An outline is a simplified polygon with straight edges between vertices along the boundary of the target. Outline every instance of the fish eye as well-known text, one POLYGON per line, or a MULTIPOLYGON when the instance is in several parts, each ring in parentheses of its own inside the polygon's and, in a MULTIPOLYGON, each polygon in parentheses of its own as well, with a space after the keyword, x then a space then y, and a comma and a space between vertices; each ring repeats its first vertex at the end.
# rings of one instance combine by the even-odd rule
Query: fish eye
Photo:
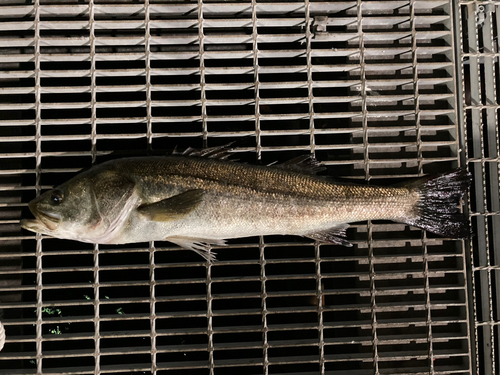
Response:
POLYGON ((60 189, 54 189, 52 192, 51 197, 51 201, 55 204, 57 205, 61 203, 64 197, 64 194, 62 190, 60 189))

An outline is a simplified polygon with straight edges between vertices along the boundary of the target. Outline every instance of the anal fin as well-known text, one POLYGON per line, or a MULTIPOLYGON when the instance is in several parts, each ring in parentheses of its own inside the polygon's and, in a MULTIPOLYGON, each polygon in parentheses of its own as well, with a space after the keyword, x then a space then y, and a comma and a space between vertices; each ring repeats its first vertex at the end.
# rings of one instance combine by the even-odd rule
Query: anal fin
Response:
POLYGON ((304 235, 306 237, 319 241, 348 247, 352 247, 351 243, 345 239, 346 237, 346 231, 349 226, 348 224, 341 224, 325 231, 317 232, 304 235))
POLYGON ((209 239, 189 237, 167 237, 166 240, 186 249, 193 250, 207 260, 207 261, 212 262, 216 261, 216 253, 211 253, 211 245, 226 246, 226 242, 224 240, 216 239, 209 239))

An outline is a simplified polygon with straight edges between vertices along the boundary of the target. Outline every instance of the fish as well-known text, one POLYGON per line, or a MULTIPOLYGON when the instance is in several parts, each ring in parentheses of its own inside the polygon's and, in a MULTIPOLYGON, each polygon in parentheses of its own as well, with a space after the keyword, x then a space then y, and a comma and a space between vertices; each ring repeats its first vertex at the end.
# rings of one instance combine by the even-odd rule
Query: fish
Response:
POLYGON ((58 238, 97 244, 123 244, 156 241, 167 241, 197 252, 209 261, 216 260, 211 245, 224 246, 227 239, 271 235, 296 235, 335 245, 352 246, 345 235, 350 223, 371 220, 388 220, 413 226, 452 239, 469 239, 471 232, 468 218, 460 208, 460 201, 470 188, 471 176, 464 168, 438 175, 421 177, 395 186, 377 186, 338 182, 327 176, 318 175, 325 169, 311 154, 300 156, 280 164, 270 165, 246 164, 231 160, 232 149, 229 145, 198 150, 190 148, 183 153, 175 152, 168 156, 152 156, 115 159, 94 166, 32 200, 28 205, 35 219, 21 219, 22 229, 58 238))

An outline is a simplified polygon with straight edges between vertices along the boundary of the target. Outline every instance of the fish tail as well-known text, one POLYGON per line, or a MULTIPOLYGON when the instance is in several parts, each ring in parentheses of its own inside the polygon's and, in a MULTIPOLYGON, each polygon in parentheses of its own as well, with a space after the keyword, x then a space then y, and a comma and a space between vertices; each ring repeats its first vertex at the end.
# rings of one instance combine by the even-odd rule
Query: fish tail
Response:
POLYGON ((404 186, 413 191, 417 191, 420 198, 417 202, 413 210, 414 216, 404 221, 408 224, 448 238, 463 239, 470 238, 471 232, 468 216, 461 212, 459 206, 461 198, 466 194, 471 182, 471 175, 464 169, 458 169, 451 172, 439 175, 421 178, 404 186))

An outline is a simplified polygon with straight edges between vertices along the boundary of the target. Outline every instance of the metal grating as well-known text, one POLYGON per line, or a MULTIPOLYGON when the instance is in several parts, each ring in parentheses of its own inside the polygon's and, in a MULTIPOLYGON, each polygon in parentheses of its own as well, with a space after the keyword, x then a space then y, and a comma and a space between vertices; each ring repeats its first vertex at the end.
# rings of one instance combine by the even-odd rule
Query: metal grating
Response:
MULTIPOLYGON (((457 167, 461 159, 459 137, 461 113, 457 107, 454 19, 451 0, 399 1, 196 2, 124 1, 9 1, 0 4, 0 259, 0 316, 6 332, 6 344, 0 355, 0 374, 126 374, 133 373, 174 374, 470 374, 473 366, 470 352, 465 250, 462 242, 442 239, 403 225, 384 222, 358 223, 348 231, 354 248, 318 244, 296 237, 269 237, 232 240, 228 248, 217 249, 219 263, 207 265, 195 254, 164 242, 123 246, 98 246, 37 236, 19 230, 19 218, 28 215, 27 203, 42 191, 60 183, 92 164, 124 155, 161 154, 172 148, 212 146, 245 137, 239 159, 255 162, 282 161, 309 151, 327 166, 331 175, 385 183, 457 167)), ((488 161, 496 167, 498 160, 490 154, 468 159, 471 169, 488 161)), ((483 275, 494 277, 492 262, 477 267, 475 286, 483 275)), ((480 101, 468 104, 467 111, 480 114, 490 108, 480 101)), ((479 62, 479 51, 462 51, 462 58, 479 62)), ((474 217, 496 219, 473 205, 474 217)), ((496 326, 490 318, 472 332, 496 326)), ((469 153, 477 147, 467 130, 469 153)), ((460 15, 476 6, 463 3, 460 15)), ((485 170, 474 169, 477 180, 485 170)))
POLYGON ((471 267, 470 275, 472 312, 474 320, 472 348, 475 354, 476 374, 500 374, 499 349, 499 318, 500 304, 499 254, 500 250, 499 191, 499 169, 498 106, 499 88, 498 36, 500 29, 500 15, 497 2, 472 2, 460 1, 457 14, 460 18, 461 26, 461 48, 460 52, 462 87, 462 106, 464 114, 465 145, 466 151, 464 158, 474 177, 474 183, 471 190, 469 207, 476 236, 470 243, 471 267))

